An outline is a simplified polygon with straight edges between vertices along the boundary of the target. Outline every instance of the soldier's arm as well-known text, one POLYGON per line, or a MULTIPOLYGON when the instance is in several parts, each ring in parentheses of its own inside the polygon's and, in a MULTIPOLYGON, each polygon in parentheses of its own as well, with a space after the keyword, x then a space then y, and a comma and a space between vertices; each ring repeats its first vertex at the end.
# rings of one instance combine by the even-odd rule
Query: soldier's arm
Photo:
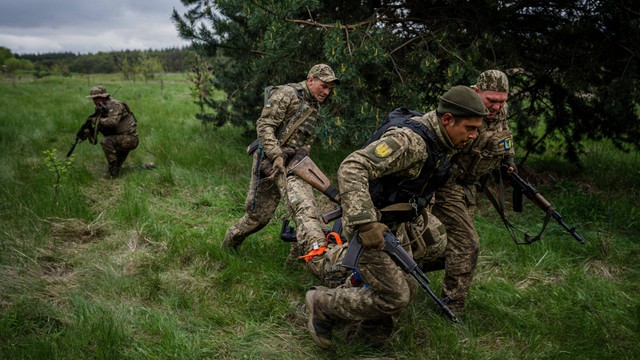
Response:
POLYGON ((427 158, 427 154, 424 141, 421 137, 408 128, 392 128, 384 134, 382 138, 351 154, 343 161, 338 170, 338 180, 343 212, 343 219, 348 226, 377 221, 377 213, 370 195, 368 182, 386 175, 393 174, 411 179, 419 175, 422 166, 427 158))
POLYGON ((99 119, 100 125, 107 128, 113 128, 117 126, 119 122, 122 118, 126 111, 125 107, 121 104, 116 102, 111 102, 105 105, 105 109, 103 110, 99 119))
POLYGON ((289 108, 292 104, 293 99, 297 97, 294 89, 288 86, 284 86, 273 91, 268 102, 262 109, 261 115, 256 124, 257 135, 260 140, 264 150, 268 158, 273 160, 278 156, 282 156, 282 151, 279 146, 276 131, 285 121, 289 108))

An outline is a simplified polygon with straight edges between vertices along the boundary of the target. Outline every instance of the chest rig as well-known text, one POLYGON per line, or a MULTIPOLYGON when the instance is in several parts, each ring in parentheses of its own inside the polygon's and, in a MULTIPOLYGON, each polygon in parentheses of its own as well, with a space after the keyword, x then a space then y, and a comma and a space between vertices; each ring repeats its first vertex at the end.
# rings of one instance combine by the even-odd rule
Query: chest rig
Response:
POLYGON ((434 132, 427 127, 424 123, 411 119, 411 117, 422 116, 422 113, 404 108, 397 108, 388 115, 382 124, 368 141, 367 145, 379 139, 385 131, 392 127, 402 127, 411 129, 425 141, 428 157, 416 179, 408 179, 398 176, 390 175, 369 181, 369 191, 375 206, 382 214, 382 222, 386 223, 410 221, 422 213, 431 200, 435 191, 447 181, 450 173, 450 161, 448 153, 443 151, 434 132), (397 206, 401 204, 409 204, 410 207, 397 206))
MULTIPOLYGON (((282 86, 288 86, 292 88, 296 91, 297 98, 299 105, 294 115, 280 125, 277 130, 277 137, 281 146, 285 146, 297 148, 307 144, 314 138, 315 130, 318 120, 318 113, 317 108, 310 105, 309 101, 305 101, 305 93, 301 83, 290 83, 282 86)), ((267 87, 265 90, 265 104, 267 104, 269 95, 276 87, 267 87)))

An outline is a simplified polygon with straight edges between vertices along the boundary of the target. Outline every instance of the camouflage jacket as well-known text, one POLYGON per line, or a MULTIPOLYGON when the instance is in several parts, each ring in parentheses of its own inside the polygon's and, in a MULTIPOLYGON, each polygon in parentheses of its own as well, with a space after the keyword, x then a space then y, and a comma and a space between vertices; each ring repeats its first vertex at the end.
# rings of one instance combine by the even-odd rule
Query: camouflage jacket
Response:
POLYGON ((98 131, 105 136, 120 135, 125 135, 138 136, 136 118, 126 104, 117 100, 112 98, 107 98, 109 99, 100 105, 103 108, 99 110, 100 115, 97 119, 98 131))
POLYGON ((488 174, 499 167, 502 162, 514 165, 514 151, 512 134, 508 126, 508 107, 505 105, 496 116, 494 119, 485 119, 481 127, 478 132, 478 137, 459 152, 455 156, 452 160, 452 173, 450 181, 464 185, 472 184, 484 175, 488 174))
POLYGON ((288 84, 272 88, 256 125, 257 135, 267 157, 272 160, 278 156, 282 156, 282 147, 286 146, 296 149, 304 146, 308 151, 316 138, 315 129, 319 119, 319 104, 311 94, 305 81, 297 83, 288 84), (285 143, 281 143, 293 126, 310 108, 311 114, 294 131, 285 143))
MULTIPOLYGON (((392 127, 384 133, 380 139, 371 143, 365 147, 350 154, 342 163, 338 171, 338 181, 343 211, 343 217, 346 227, 380 220, 381 214, 375 207, 369 191, 369 181, 391 175, 398 178, 415 179, 421 174, 423 165, 427 162, 428 154, 425 142, 421 136, 409 128, 392 127)), ((436 136, 440 152, 453 155, 456 150, 435 113, 435 111, 431 111, 423 116, 412 119, 423 122, 436 136)))

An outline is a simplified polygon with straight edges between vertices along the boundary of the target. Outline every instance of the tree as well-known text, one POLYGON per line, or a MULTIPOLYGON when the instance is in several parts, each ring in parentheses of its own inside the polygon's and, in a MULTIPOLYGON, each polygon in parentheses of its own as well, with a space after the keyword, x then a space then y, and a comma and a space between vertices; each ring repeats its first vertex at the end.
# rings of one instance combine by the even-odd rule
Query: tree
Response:
POLYGON ((216 108, 226 110, 216 113, 225 121, 240 125, 254 120, 260 109, 262 88, 268 85, 301 80, 312 64, 319 62, 329 63, 344 82, 334 92, 329 105, 322 108, 326 121, 318 133, 326 145, 363 142, 385 113, 400 105, 427 111, 434 107, 440 94, 454 84, 473 84, 478 74, 485 69, 496 68, 509 72, 513 90, 511 100, 518 138, 516 143, 530 151, 542 151, 553 137, 561 137, 563 153, 575 161, 582 140, 609 138, 619 147, 639 149, 640 125, 637 121, 638 103, 638 52, 636 44, 640 43, 640 24, 637 6, 626 0, 514 1, 386 0, 245 1, 237 0, 181 0, 189 10, 182 15, 174 11, 172 18, 181 37, 191 41, 195 49, 209 55, 222 54, 212 64, 216 77, 215 86, 228 94, 227 99, 214 104, 216 108))

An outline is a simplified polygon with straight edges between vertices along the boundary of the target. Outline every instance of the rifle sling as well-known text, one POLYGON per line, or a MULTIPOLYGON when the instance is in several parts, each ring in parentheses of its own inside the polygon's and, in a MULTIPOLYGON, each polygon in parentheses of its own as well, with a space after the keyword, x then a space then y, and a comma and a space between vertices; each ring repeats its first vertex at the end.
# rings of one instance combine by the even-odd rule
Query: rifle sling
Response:
POLYGON ((309 107, 305 113, 297 120, 289 130, 285 137, 281 140, 279 141, 279 145, 281 146, 285 144, 288 139, 292 136, 295 131, 311 114, 314 110, 314 108, 313 107, 309 107))
POLYGON ((499 182, 496 187, 498 195, 498 200, 487 187, 483 189, 487 197, 494 207, 501 218, 515 244, 530 244, 536 241, 540 240, 542 234, 545 230, 550 218, 550 214, 547 212, 541 229, 538 234, 532 237, 529 232, 523 231, 524 235, 524 241, 518 241, 515 232, 517 229, 507 218, 504 212, 504 185, 502 179, 502 175, 500 172, 499 178, 499 182))

